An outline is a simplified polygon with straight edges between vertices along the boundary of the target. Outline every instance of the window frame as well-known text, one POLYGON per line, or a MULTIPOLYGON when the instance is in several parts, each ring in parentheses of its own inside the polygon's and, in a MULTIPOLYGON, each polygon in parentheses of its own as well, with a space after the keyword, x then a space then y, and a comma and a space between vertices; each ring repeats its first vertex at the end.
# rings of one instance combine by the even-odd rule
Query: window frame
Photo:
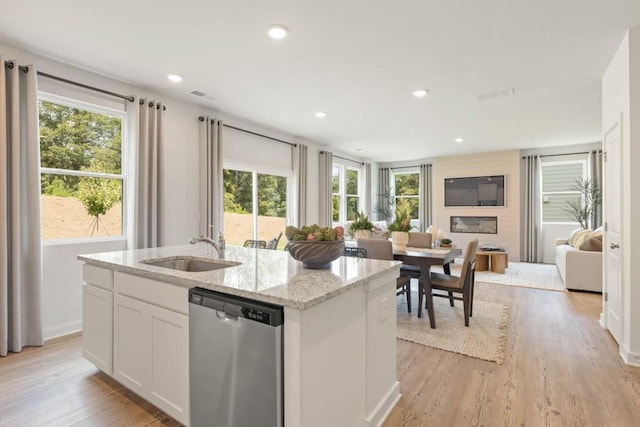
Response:
POLYGON ((364 210, 361 204, 363 194, 364 183, 363 168, 344 163, 334 160, 332 163, 332 188, 333 186, 333 169, 337 167, 339 170, 339 193, 332 192, 332 197, 331 201, 332 205, 332 217, 333 215, 333 198, 336 196, 340 198, 338 220, 331 219, 333 224, 341 224, 354 219, 347 217, 348 205, 348 198, 357 198, 358 202, 356 211, 359 212, 364 210), (347 193, 347 171, 349 170, 356 171, 358 175, 357 184, 357 194, 347 193))
MULTIPOLYGON (((252 173, 252 223, 253 227, 252 232, 252 239, 258 239, 258 174, 272 175, 286 178, 286 208, 285 221, 287 226, 292 224, 292 188, 293 180, 292 171, 247 164, 236 162, 231 162, 223 161, 223 170, 235 170, 243 172, 248 172, 252 173)), ((222 231, 224 232, 224 219, 223 217, 222 231)), ((223 203, 223 216, 226 212, 224 209, 224 200, 223 203)))
POLYGON ((42 237, 42 246, 52 246, 61 244, 127 240, 129 221, 128 214, 129 204, 134 202, 129 200, 129 187, 130 171, 128 153, 129 148, 128 133, 128 113, 124 108, 121 110, 95 104, 90 102, 59 95, 51 92, 39 90, 37 98, 38 102, 42 101, 99 114, 117 117, 121 122, 121 141, 120 154, 121 170, 119 174, 95 172, 43 167, 41 161, 39 167, 39 177, 45 174, 54 175, 88 177, 121 180, 122 190, 121 210, 122 222, 121 234, 114 236, 79 237, 46 239, 42 237))
POLYGON ((540 200, 539 200, 541 209, 540 212, 540 224, 557 225, 578 224, 574 221, 544 221, 544 197, 548 195, 581 195, 580 191, 573 190, 561 191, 549 191, 545 192, 543 189, 544 181, 544 166, 558 166, 574 164, 582 164, 582 179, 586 179, 589 178, 588 169, 588 163, 586 158, 582 159, 569 159, 553 161, 555 160, 542 161, 540 165, 540 200))
MULTIPOLYGON (((420 188, 422 184, 420 177, 420 170, 415 168, 399 168, 395 170, 392 168, 390 177, 391 181, 391 187, 393 190, 393 201, 392 206, 394 214, 395 214, 397 203, 397 198, 414 199, 418 199, 418 207, 420 206, 420 188), (396 176, 398 175, 417 175, 418 186, 416 195, 397 195, 396 176)), ((416 218, 410 218, 413 220, 423 221, 420 217, 420 208, 418 208, 418 217, 416 218)))

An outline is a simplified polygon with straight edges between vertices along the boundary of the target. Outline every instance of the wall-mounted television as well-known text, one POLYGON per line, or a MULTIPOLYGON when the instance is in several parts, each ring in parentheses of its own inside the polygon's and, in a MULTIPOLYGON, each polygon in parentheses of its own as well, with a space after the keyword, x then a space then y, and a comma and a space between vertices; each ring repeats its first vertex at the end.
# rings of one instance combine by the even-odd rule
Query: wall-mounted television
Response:
POLYGON ((488 206, 505 206, 505 175, 493 175, 491 176, 445 178, 444 183, 445 207, 465 207, 488 206))

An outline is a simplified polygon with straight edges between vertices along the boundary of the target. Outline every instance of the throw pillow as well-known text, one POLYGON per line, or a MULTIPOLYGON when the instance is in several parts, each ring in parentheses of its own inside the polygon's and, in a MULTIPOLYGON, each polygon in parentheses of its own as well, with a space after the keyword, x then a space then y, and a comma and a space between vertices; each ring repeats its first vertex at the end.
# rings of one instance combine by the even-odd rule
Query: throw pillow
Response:
POLYGON ((577 249, 581 247, 580 246, 584 241, 585 240, 590 237, 592 231, 590 230, 582 230, 578 232, 577 232, 573 239, 573 243, 570 245, 577 249))
POLYGON ((599 237, 589 237, 581 244, 579 248, 580 250, 589 251, 595 251, 602 252, 602 238, 601 236, 599 237))
POLYGON ((578 228, 571 231, 567 239, 567 244, 573 246, 573 242, 576 234, 581 231, 583 231, 583 229, 582 228, 578 228))

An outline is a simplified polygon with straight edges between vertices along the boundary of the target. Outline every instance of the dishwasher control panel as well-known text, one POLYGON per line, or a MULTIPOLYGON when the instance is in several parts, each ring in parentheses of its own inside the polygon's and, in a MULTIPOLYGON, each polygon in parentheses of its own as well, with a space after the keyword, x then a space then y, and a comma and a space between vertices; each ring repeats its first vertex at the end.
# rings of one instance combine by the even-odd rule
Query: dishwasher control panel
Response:
POLYGON ((238 296, 225 294, 207 289, 199 288, 193 288, 189 290, 189 303, 205 307, 222 312, 231 316, 240 317, 271 326, 278 326, 283 324, 284 320, 283 307, 238 296))

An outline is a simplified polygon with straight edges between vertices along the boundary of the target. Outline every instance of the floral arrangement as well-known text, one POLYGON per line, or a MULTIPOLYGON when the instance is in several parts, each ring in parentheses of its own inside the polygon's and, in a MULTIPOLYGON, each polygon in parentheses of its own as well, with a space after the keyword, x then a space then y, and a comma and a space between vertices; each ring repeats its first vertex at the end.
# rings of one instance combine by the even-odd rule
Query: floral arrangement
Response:
POLYGON ((285 230, 285 235, 289 241, 340 241, 344 239, 344 228, 340 226, 334 228, 328 227, 321 227, 316 224, 306 225, 299 228, 294 226, 288 226, 285 230))

